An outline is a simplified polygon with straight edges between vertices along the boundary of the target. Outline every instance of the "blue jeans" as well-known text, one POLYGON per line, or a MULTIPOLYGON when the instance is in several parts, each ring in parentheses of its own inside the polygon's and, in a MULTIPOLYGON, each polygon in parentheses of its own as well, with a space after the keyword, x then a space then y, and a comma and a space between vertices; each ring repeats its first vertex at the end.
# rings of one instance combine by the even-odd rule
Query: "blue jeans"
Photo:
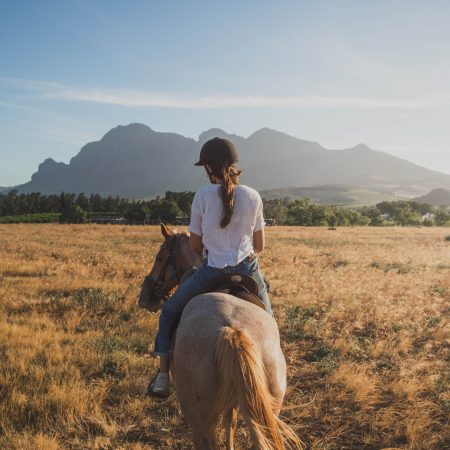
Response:
POLYGON ((196 296, 205 293, 209 282, 218 275, 222 273, 234 273, 244 275, 250 275, 258 283, 258 295, 263 302, 268 313, 272 315, 272 310, 265 283, 261 274, 257 257, 251 258, 247 257, 236 266, 228 266, 222 269, 212 267, 207 265, 207 260, 205 259, 202 264, 185 282, 180 285, 176 291, 163 305, 159 321, 159 330, 155 338, 154 351, 154 355, 159 356, 169 356, 172 342, 172 336, 180 318, 184 308, 191 299, 196 296))

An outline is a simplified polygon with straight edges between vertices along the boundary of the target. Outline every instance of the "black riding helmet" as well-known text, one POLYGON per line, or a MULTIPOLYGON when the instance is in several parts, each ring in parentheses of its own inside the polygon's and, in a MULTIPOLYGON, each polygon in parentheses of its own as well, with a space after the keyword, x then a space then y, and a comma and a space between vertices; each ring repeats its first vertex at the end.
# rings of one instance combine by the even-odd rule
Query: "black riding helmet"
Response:
POLYGON ((199 166, 204 166, 209 163, 227 163, 227 165, 232 165, 238 161, 238 152, 234 144, 230 140, 222 138, 216 137, 204 143, 201 149, 199 161, 194 165, 199 166))

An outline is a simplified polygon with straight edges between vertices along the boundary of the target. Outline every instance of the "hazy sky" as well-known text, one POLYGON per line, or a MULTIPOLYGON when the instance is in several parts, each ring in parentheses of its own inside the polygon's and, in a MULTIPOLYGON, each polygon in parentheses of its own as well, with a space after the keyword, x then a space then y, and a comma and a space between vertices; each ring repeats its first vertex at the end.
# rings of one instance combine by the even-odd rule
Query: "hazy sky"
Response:
POLYGON ((427 167, 450 174, 450 1, 316 1, 211 1, 82 0, 58 1, 0 0, 0 186, 18 184, 26 181, 47 156, 67 163, 87 141, 97 140, 115 125, 141 122, 158 131, 171 131, 195 138, 203 131, 215 126, 246 137, 261 127, 268 127, 336 149, 351 147, 361 142, 427 167))

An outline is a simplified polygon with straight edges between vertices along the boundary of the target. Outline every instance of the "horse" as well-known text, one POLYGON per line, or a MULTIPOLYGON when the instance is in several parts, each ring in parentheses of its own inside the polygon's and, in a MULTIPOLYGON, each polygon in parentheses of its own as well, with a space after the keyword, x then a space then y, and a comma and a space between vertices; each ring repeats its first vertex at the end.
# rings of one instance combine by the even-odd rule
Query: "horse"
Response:
MULTIPOLYGON (((276 322, 267 312, 255 305, 225 293, 212 292, 199 295, 190 300, 183 312, 176 332, 171 357, 171 375, 182 412, 192 431, 196 450, 217 450, 216 429, 222 416, 225 429, 227 450, 234 450, 234 437, 239 411, 249 430, 254 449, 267 450, 302 449, 302 443, 293 430, 278 417, 286 390, 286 362, 280 346, 279 332, 276 322)), ((190 250, 188 232, 176 232, 161 223, 161 231, 164 239, 149 276, 151 283, 149 304, 154 312, 177 286, 184 275, 201 263, 201 258, 190 250)))

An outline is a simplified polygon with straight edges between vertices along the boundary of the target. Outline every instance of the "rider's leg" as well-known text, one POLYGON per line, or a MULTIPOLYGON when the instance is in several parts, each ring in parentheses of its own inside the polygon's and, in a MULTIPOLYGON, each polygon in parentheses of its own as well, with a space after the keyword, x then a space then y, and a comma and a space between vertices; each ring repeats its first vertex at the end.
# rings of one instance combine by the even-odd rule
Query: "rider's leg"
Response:
POLYGON ((166 356, 160 356, 160 373, 168 373, 169 371, 170 361, 170 357, 166 356))
POLYGON ((259 292, 258 291, 258 296, 262 301, 264 304, 266 310, 269 314, 273 316, 273 312, 272 310, 270 301, 265 283, 262 275, 260 271, 258 275, 258 276, 261 280, 261 282, 262 283, 258 282, 259 292))
POLYGON ((169 379, 168 375, 170 364, 170 353, 174 328, 181 316, 183 309, 190 300, 197 295, 204 293, 209 282, 217 273, 217 269, 210 267, 204 262, 196 272, 180 285, 176 291, 166 302, 162 307, 159 323, 159 329, 155 339, 154 354, 160 357, 160 365, 159 372, 148 388, 148 393, 163 396, 167 396, 169 392, 169 379))
POLYGON ((179 286, 175 292, 164 304, 161 310, 159 321, 159 329, 155 340, 154 355, 158 356, 169 357, 171 348, 171 340, 174 329, 181 315, 184 308, 191 299, 197 295, 204 293, 209 282, 218 270, 208 266, 205 262, 183 283, 179 286))

